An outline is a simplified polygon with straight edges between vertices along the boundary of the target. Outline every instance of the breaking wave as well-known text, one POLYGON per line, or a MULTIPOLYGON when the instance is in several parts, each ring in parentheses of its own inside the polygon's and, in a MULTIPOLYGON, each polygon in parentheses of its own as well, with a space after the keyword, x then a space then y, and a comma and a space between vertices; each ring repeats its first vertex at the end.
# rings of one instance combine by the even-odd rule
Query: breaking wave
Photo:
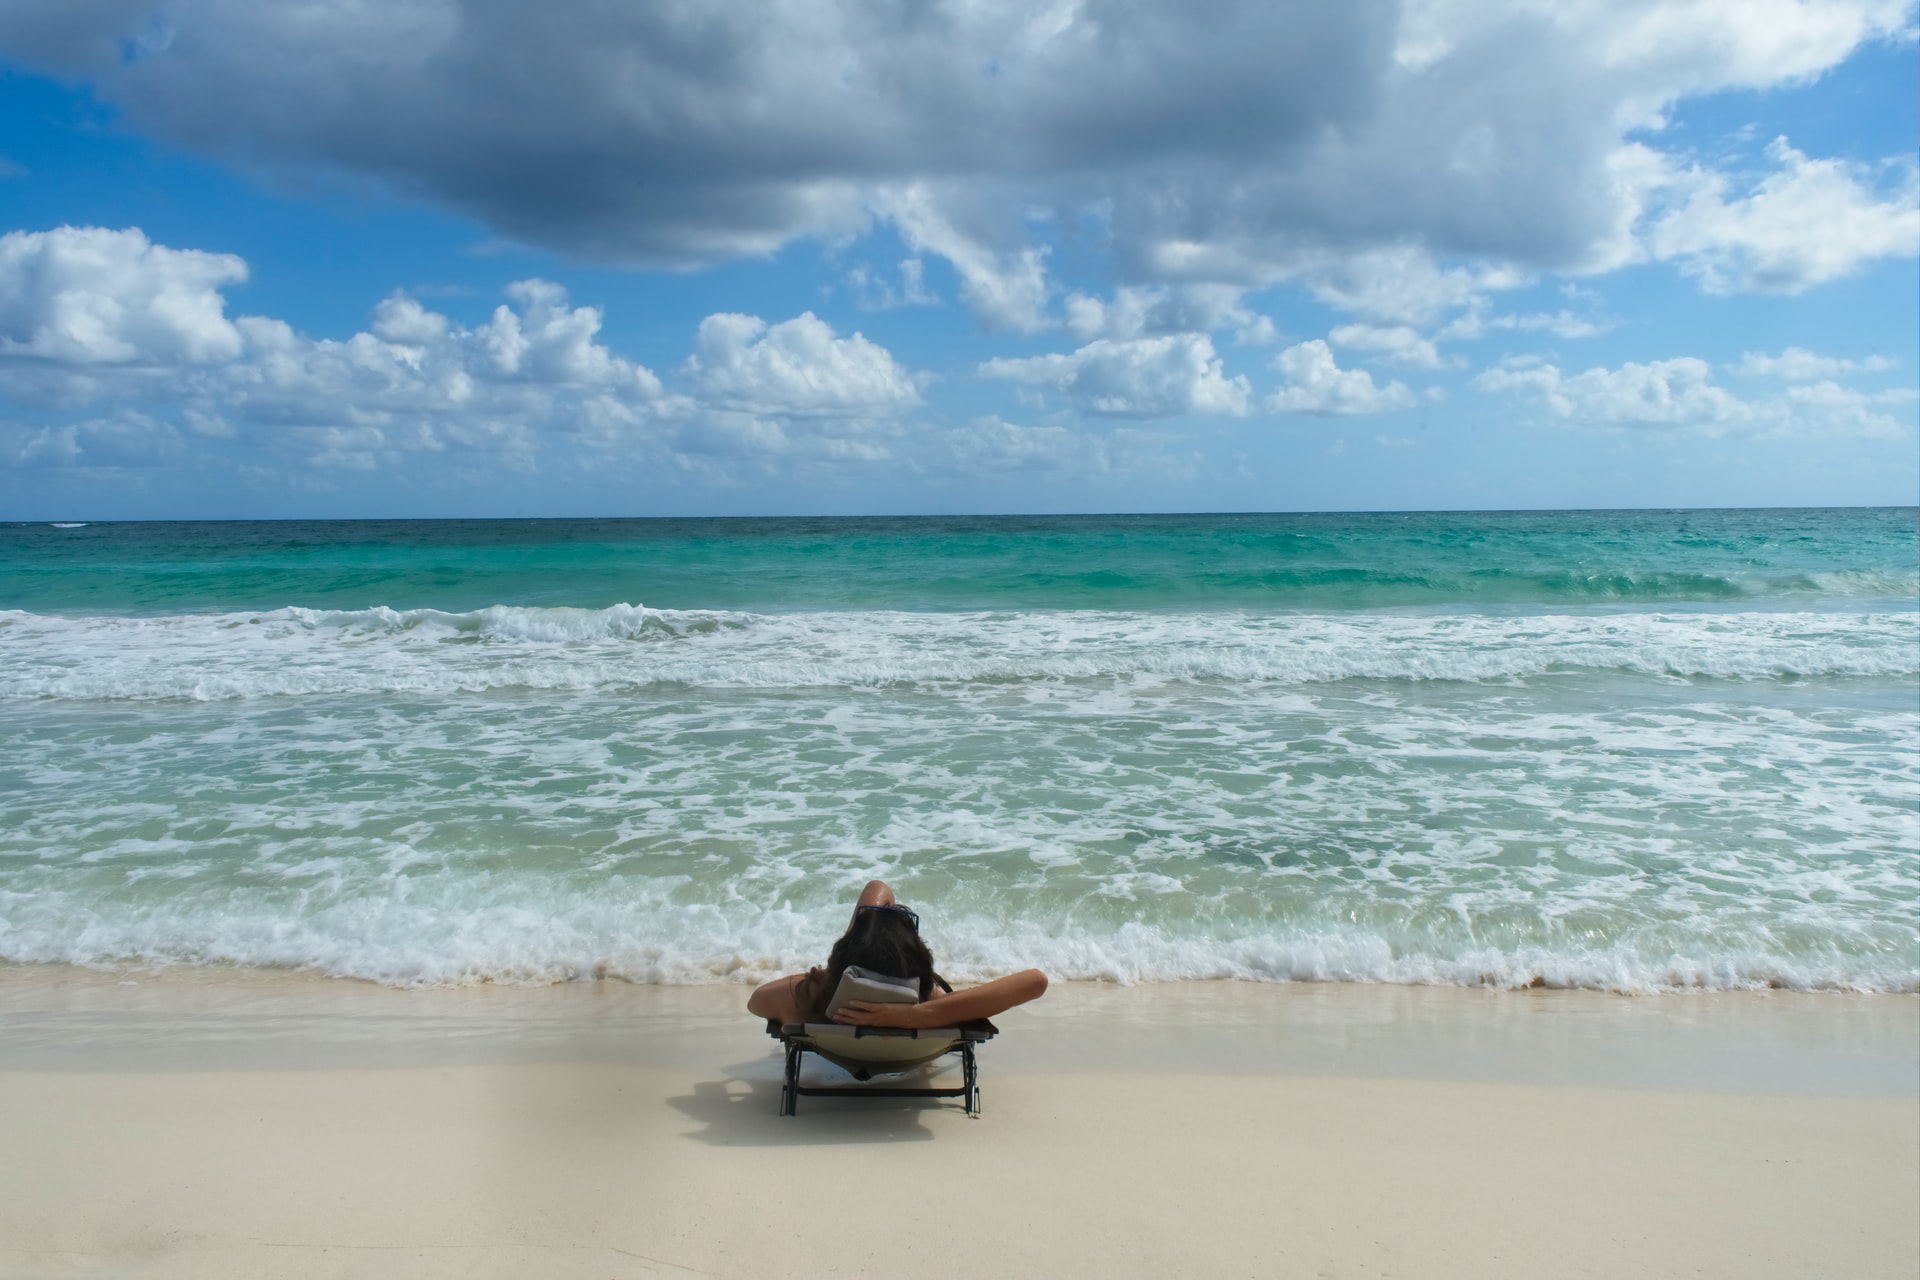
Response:
POLYGON ((317 694, 448 693, 517 690, 640 689, 657 686, 754 689, 961 685, 985 682, 1151 678, 1208 682, 1511 681, 1585 670, 1657 677, 1759 680, 1844 676, 1893 677, 1920 674, 1920 624, 1913 613, 1659 613, 1548 615, 1314 615, 1235 613, 998 612, 959 614, 847 612, 763 615, 720 611, 660 610, 625 604, 597 610, 498 606, 459 614, 427 609, 312 610, 136 617, 73 617, 0 610, 0 699, 220 700, 317 694))

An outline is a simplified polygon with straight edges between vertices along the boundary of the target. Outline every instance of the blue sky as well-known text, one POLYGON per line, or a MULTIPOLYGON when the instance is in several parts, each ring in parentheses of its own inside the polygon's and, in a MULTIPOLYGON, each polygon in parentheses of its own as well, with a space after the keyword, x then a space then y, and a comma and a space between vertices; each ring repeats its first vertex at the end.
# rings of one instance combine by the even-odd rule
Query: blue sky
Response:
POLYGON ((260 6, 235 0, 12 0, 0 26, 0 519, 722 514, 1912 504, 1920 493, 1916 422, 1920 230, 1914 6, 1902 0, 1424 0, 1420 3, 763 4, 706 10, 564 2, 522 7, 431 0, 260 6))

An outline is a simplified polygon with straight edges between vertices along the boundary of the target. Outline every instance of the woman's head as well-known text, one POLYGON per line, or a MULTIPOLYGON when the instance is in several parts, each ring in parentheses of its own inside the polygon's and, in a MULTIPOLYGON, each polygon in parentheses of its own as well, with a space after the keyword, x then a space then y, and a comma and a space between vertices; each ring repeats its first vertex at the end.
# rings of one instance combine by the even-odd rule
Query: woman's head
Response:
POLYGON ((917 920, 903 908, 891 907, 858 907, 848 928, 830 952, 824 991, 831 994, 843 972, 850 964, 876 973, 918 981, 922 1001, 931 996, 935 980, 933 956, 917 932, 917 920))

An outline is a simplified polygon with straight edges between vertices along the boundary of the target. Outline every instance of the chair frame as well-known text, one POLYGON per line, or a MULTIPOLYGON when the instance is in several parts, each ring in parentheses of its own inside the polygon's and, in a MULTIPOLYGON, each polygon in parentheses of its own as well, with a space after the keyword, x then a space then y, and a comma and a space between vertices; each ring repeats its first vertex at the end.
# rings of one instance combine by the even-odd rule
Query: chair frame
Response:
MULTIPOLYGON (((820 1050, 812 1043, 807 1024, 788 1024, 777 1027, 769 1020, 768 1031, 785 1046, 785 1068, 779 1115, 796 1116, 799 1096, 962 1098, 967 1117, 978 1118, 982 1112, 975 1046, 992 1038, 994 1031, 966 1028, 921 1029, 868 1027, 853 1028, 855 1039, 869 1036, 918 1038, 938 1033, 942 1039, 959 1041, 925 1066, 933 1066, 954 1053, 961 1058, 963 1081, 958 1087, 910 1087, 886 1085, 827 1086, 803 1085, 800 1079, 804 1055, 810 1051, 820 1055, 820 1050)), ((874 1073, 866 1068, 851 1072, 856 1080, 870 1080, 874 1073)))

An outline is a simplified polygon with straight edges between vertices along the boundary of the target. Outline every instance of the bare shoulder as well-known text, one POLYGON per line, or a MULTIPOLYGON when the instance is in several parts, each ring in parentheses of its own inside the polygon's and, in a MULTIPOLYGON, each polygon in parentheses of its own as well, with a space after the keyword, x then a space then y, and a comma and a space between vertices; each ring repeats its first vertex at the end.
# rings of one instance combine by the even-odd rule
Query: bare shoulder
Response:
POLYGON ((771 1019, 783 1025, 801 1021, 801 1013, 798 1006, 797 987, 807 974, 794 974, 773 980, 757 988, 748 999, 748 1012, 752 1015, 771 1019))

